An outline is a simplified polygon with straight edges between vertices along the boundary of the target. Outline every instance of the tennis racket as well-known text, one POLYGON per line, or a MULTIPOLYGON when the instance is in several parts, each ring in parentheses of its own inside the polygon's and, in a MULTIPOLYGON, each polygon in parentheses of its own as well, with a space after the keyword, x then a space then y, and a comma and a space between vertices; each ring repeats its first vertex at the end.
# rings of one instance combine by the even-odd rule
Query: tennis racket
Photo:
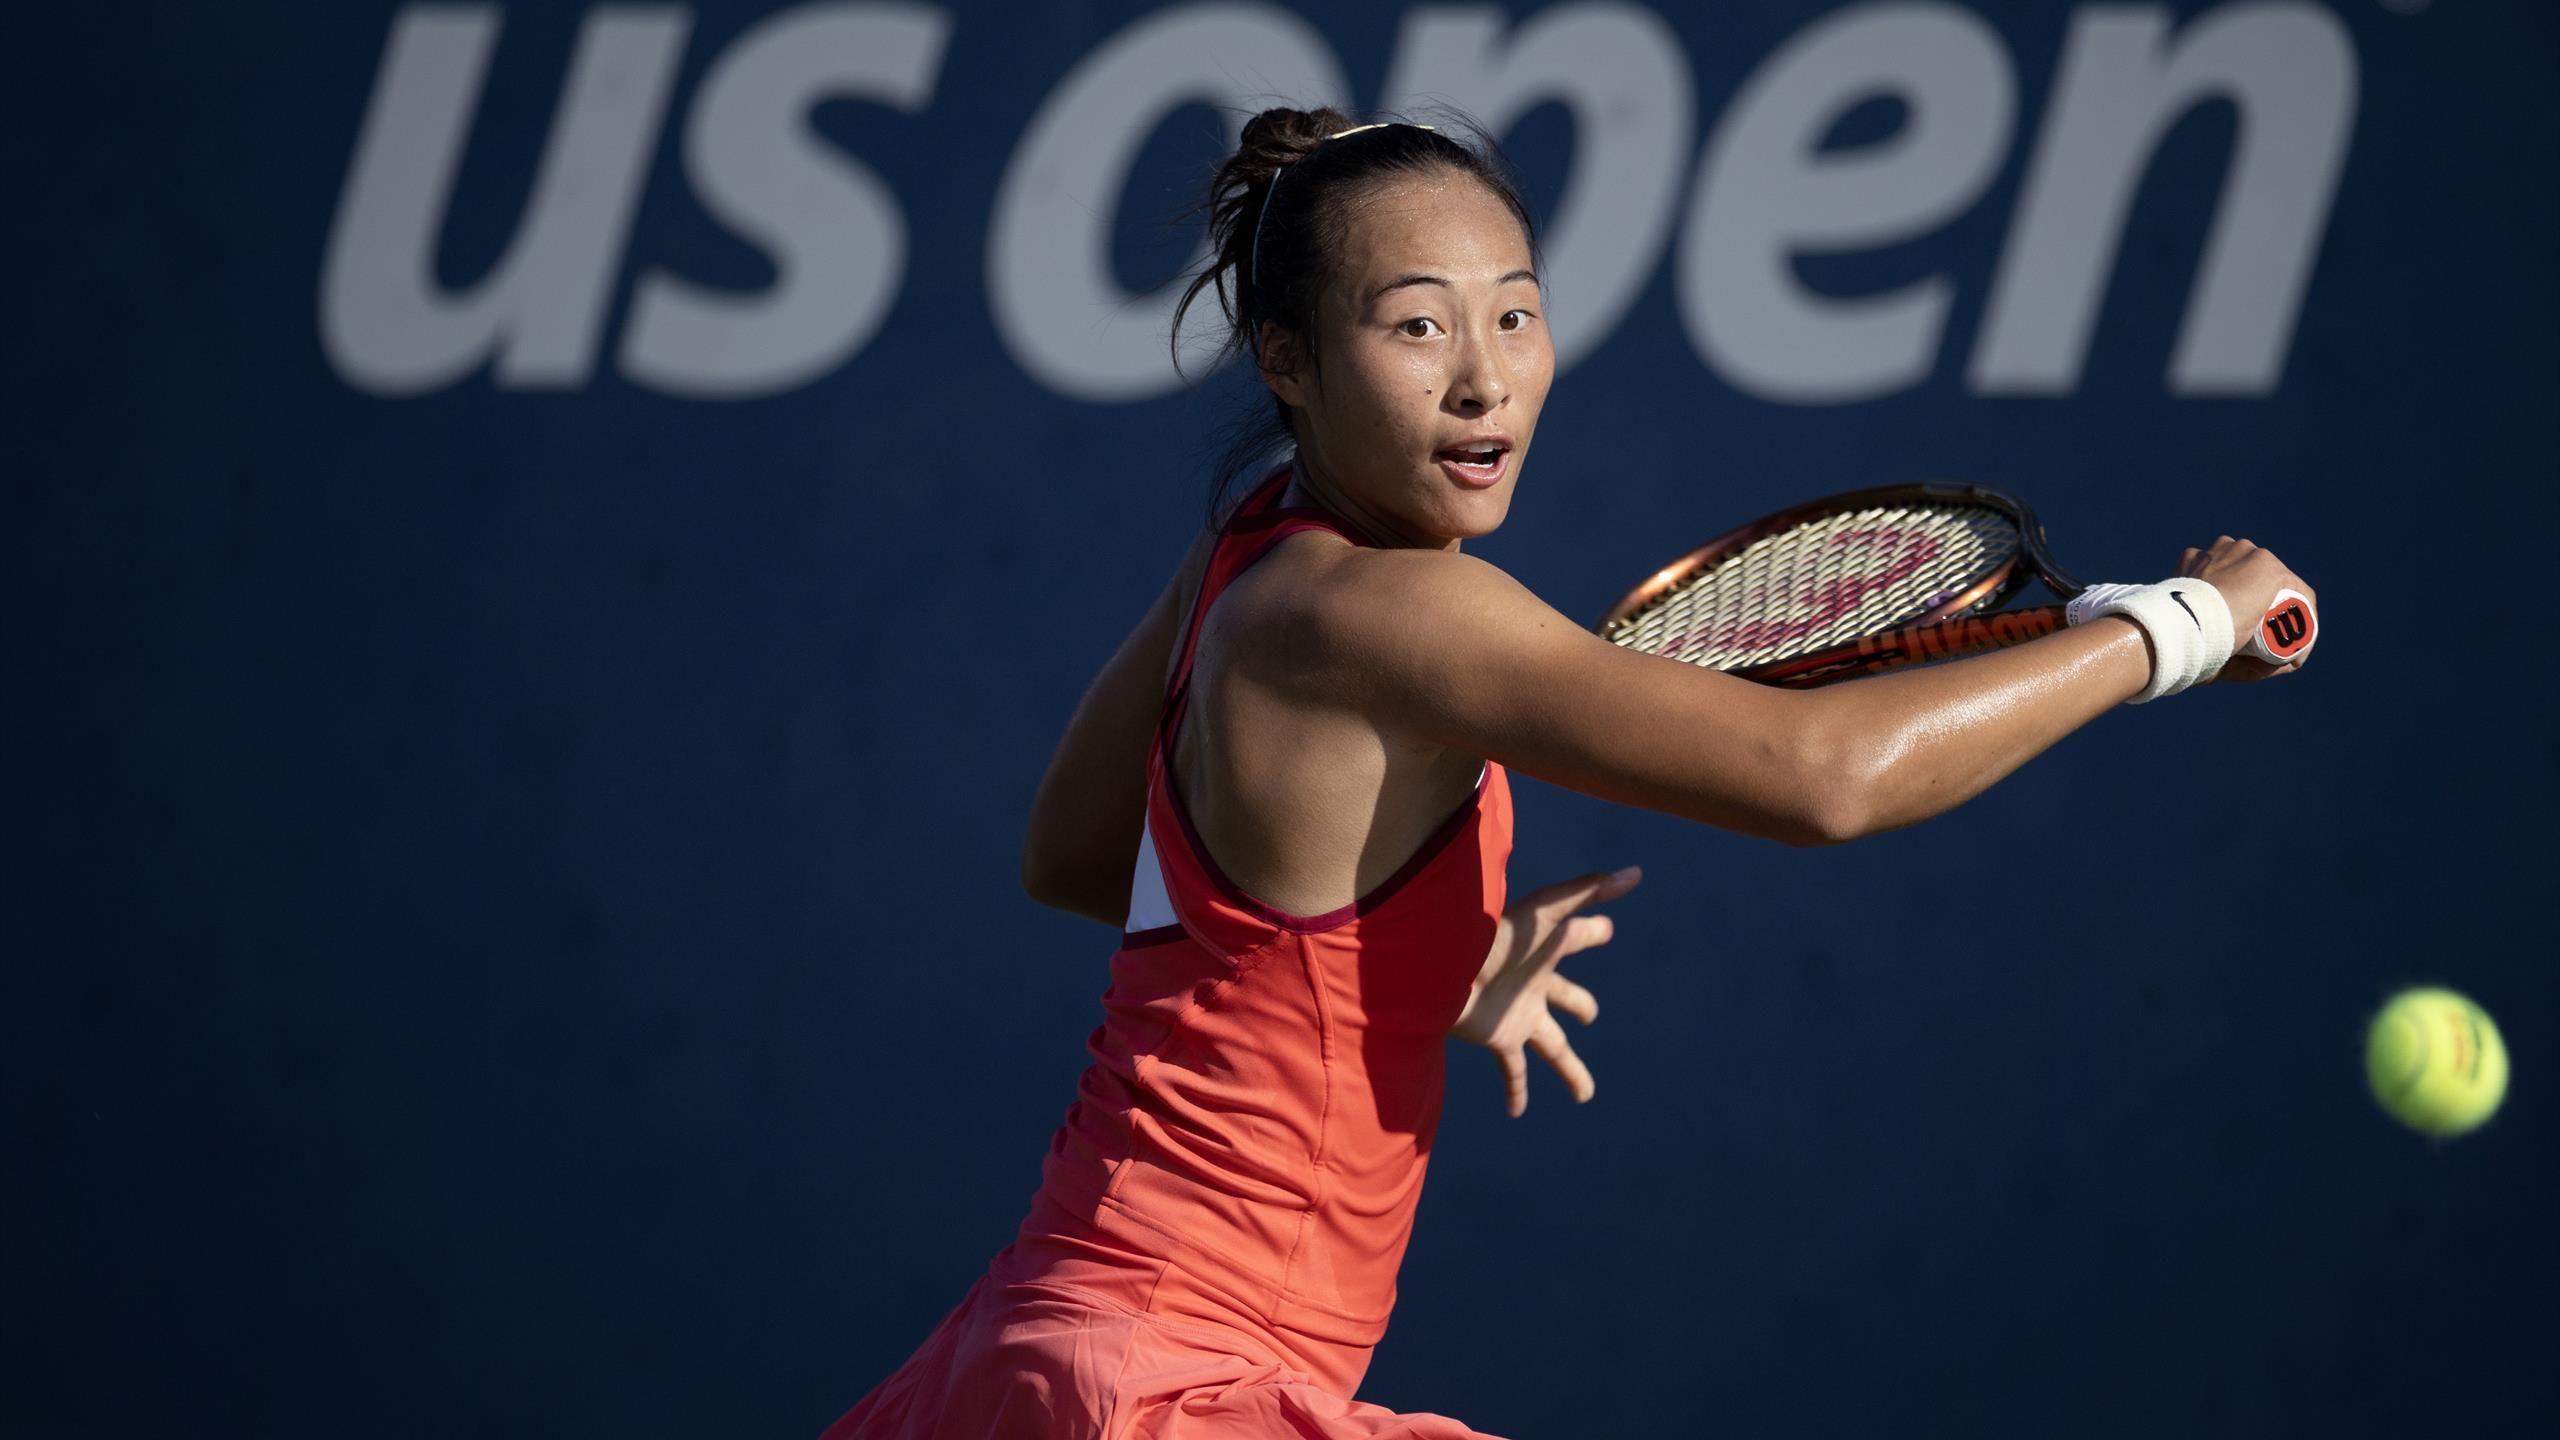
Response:
MULTIPOLYGON (((1974 486, 1919 484, 1861 490, 1812 501, 1740 527, 1670 563, 1626 596, 1594 628, 1612 643, 1783 687, 1809 687, 1903 666, 1939 661, 2018 644, 2066 628, 2064 605, 2000 609, 2035 580, 2066 601, 2083 590, 2053 562, 2041 524, 2025 504, 2002 492, 1974 486)), ((2317 619, 2306 596, 2285 587, 2237 653, 2279 665, 2302 659, 2317 641, 2317 619)))

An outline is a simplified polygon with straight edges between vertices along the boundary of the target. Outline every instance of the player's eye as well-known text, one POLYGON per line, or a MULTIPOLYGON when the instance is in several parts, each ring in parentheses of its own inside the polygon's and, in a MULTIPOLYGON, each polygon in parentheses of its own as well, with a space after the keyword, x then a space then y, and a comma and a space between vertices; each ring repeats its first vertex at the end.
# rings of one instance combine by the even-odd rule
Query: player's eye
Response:
POLYGON ((1399 332, 1414 338, 1429 338, 1440 331, 1437 323, 1427 317, 1416 317, 1401 323, 1398 327, 1399 332))
POLYGON ((1498 322, 1504 331, 1515 331, 1524 329, 1534 317, 1534 313, 1524 309, 1514 309, 1503 314, 1498 322))

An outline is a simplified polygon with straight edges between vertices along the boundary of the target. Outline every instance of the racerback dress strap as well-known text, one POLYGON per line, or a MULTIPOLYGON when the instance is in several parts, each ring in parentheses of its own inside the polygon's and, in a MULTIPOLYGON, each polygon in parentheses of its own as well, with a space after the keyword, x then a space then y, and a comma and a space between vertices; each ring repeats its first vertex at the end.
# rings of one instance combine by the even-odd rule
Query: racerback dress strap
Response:
POLYGON ((1305 530, 1325 530, 1356 546, 1363 543, 1327 512, 1314 507, 1283 507, 1278 503, 1293 477, 1293 467, 1283 467, 1261 484, 1237 508, 1219 532, 1189 612, 1178 663, 1169 679, 1157 736, 1169 761, 1172 742, 1187 704, 1188 687, 1206 617, 1212 605, 1234 579, 1262 558, 1282 539, 1305 530))

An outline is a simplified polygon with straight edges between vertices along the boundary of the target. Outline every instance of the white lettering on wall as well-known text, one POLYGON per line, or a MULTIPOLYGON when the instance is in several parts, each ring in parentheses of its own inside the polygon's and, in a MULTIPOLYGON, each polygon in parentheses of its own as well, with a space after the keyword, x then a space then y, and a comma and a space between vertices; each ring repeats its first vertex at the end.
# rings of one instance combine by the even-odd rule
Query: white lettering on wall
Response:
MULTIPOLYGON (((2312 0, 2236 0, 2176 23, 2168 5, 2086 4, 2074 11, 2038 135, 2016 139, 2012 61, 1997 32, 1950 0, 1876 0, 1822 16, 1761 61, 1710 128, 1684 208, 1679 186, 1698 119, 1694 82, 1678 39, 1657 13, 1624 0, 1575 0, 1514 23, 1494 4, 1420 6, 1405 17, 1386 69, 1381 110, 1448 104, 1501 132, 1548 102, 1570 113, 1574 144, 1547 242, 1550 319, 1565 366, 1604 345, 1644 290, 1678 220, 1673 292, 1692 346, 1711 372, 1744 393, 1788 404, 1842 404, 1906 391, 1936 370, 1956 290, 1941 272, 1871 295, 1824 294, 1797 278, 1800 257, 1868 250, 1925 237, 1975 204, 2017 142, 2030 150, 1964 378, 1974 393, 2060 395, 2078 390, 2134 202, 2166 136, 2200 105, 2228 100, 2239 118, 2168 370, 2168 389, 2181 394, 2268 394, 2280 381, 2344 163, 2357 105, 2358 65, 2347 27, 2312 0), (1824 148, 1843 115, 1878 97, 1901 102, 1903 123, 1874 144, 1824 148)), ((581 25, 534 174, 498 259, 468 285, 439 284, 437 258, 503 20, 500 6, 411 3, 394 16, 321 262, 317 322, 324 355, 350 386, 384 396, 427 394, 485 370, 500 389, 574 389, 590 382, 692 25, 684 6, 603 3, 581 25)), ((920 115, 935 99, 955 21, 949 9, 901 0, 822 0, 768 16, 708 60, 680 137, 685 185, 712 218, 771 259, 775 279, 757 292, 720 291, 657 266, 636 275, 618 363, 637 384, 688 399, 785 393, 837 371, 880 332, 905 281, 911 241, 898 199, 873 169, 829 144, 810 125, 816 106, 844 97, 920 115)), ((1130 295, 1111 270, 1113 228, 1136 157, 1175 109, 1202 103, 1241 117, 1276 103, 1353 108, 1343 69, 1323 34, 1271 5, 1215 0, 1154 11, 1064 67, 997 182, 983 262, 991 319, 1012 358, 1052 393, 1099 404, 1144 400, 1183 385, 1165 340, 1181 281, 1130 295)), ((1186 326, 1185 357, 1205 360, 1219 325, 1205 308, 1186 326)))
POLYGON ((352 386, 382 395, 414 395, 448 385, 492 358, 498 385, 514 388, 574 388, 586 382, 689 20, 685 10, 662 7, 599 7, 582 27, 561 103, 514 236, 490 272, 466 292, 447 291, 434 282, 434 257, 464 144, 501 21, 494 7, 410 6, 396 18, 323 259, 319 301, 321 343, 332 365, 352 386))
POLYGON ((1937 275, 1885 294, 1844 299, 1821 296, 1798 282, 1791 259, 1806 251, 1856 249, 1927 233, 1970 206, 1993 176, 2010 138, 2015 83, 1998 35, 1968 11, 1932 2, 1853 7, 1814 23, 1773 54, 1744 86, 1708 145, 1675 272, 1681 313, 1698 353, 1732 385, 1764 398, 1797 403, 1837 403, 1889 394, 1921 382, 1934 365, 1954 288, 1937 275), (1828 128, 1857 103, 1879 96, 1897 96, 1907 107, 1907 120, 1885 141, 1837 153, 1819 149, 1828 128))
POLYGON ((825 99, 860 98, 916 113, 929 103, 952 22, 938 9, 908 4, 824 4, 782 13, 763 22, 725 50, 703 81, 684 135, 685 174, 708 211, 771 255, 777 274, 771 287, 746 297, 705 289, 661 269, 639 280, 620 366, 635 381, 678 396, 735 398, 789 391, 833 370, 877 332, 899 290, 907 251, 907 228, 895 197, 873 171, 830 148, 807 124, 808 111, 825 99))
POLYGON ((2139 178, 2165 134, 2183 113, 2208 99, 2227 98, 2240 109, 2234 148, 2169 371, 2171 389, 2185 393, 2263 394, 2277 386, 2338 179, 2356 105, 2357 65, 2345 28, 2326 8, 2306 2, 2231 5, 2198 18, 2172 43, 2166 7, 2091 7, 2078 13, 2022 200, 2014 217, 1969 377, 1979 392, 2058 394, 2076 389, 2139 178))

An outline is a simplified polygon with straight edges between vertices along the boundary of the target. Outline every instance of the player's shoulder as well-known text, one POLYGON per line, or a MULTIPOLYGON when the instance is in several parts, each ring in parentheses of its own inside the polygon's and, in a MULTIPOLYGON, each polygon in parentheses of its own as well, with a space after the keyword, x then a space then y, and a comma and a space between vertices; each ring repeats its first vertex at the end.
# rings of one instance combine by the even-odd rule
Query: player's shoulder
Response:
POLYGON ((1360 545, 1330 531, 1307 530, 1283 538, 1265 563, 1279 583, 1271 587, 1308 614, 1342 617, 1385 604, 1428 602, 1438 597, 1459 596, 1491 584, 1511 584, 1508 576, 1490 563, 1461 551, 1360 545))
POLYGON ((1410 645, 1415 634, 1442 632, 1470 617, 1493 622, 1524 589, 1498 567, 1465 552, 1360 546, 1319 531, 1286 536, 1256 569, 1264 571, 1243 616, 1255 639, 1303 664, 1312 661, 1359 665, 1410 645))

